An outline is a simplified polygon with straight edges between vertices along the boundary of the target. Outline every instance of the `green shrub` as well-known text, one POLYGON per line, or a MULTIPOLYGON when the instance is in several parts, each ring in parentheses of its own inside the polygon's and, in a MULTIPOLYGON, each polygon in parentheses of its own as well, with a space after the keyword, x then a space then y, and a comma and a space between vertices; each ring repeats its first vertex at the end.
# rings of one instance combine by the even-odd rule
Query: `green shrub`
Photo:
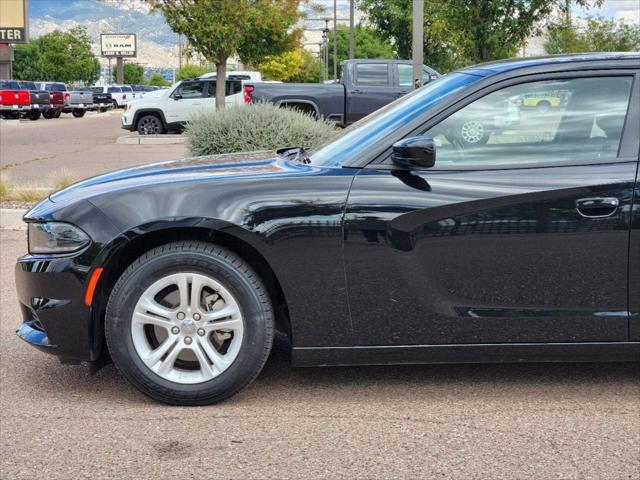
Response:
POLYGON ((187 124, 185 132, 187 147, 192 155, 204 155, 247 151, 268 150, 275 150, 279 148, 302 146, 311 148, 320 145, 334 137, 339 132, 333 123, 325 120, 315 120, 312 116, 298 111, 280 108, 272 104, 259 103, 246 106, 228 107, 218 112, 196 116, 187 124))

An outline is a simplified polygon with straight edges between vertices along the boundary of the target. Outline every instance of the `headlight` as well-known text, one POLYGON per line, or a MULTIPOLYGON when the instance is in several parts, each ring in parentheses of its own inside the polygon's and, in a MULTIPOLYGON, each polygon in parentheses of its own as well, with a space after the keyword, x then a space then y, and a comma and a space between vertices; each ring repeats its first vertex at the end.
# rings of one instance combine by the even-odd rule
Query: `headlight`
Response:
POLYGON ((58 222, 52 222, 48 223, 28 223, 28 237, 29 253, 33 254, 56 253, 67 253, 74 252, 81 249, 89 243, 90 239, 88 235, 80 229, 70 224, 58 222))

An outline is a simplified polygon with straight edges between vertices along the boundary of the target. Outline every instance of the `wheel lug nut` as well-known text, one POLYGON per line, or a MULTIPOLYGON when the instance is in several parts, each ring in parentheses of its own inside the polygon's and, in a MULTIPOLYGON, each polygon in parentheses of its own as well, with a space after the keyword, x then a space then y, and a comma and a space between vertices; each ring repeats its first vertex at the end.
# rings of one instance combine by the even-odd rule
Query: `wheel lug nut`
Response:
POLYGON ((180 311, 177 315, 177 317, 179 320, 183 320, 185 317, 185 313, 181 312, 180 311))
POLYGON ((184 343, 188 345, 189 345, 193 342, 192 341, 191 337, 188 337, 188 336, 184 338, 184 343))
POLYGON ((180 331, 181 330, 177 327, 172 327, 171 332, 174 334, 178 334, 180 331))
POLYGON ((205 330, 201 328, 197 330, 197 334, 200 336, 204 336, 205 334, 205 330))
POLYGON ((198 313, 194 313, 193 318, 194 320, 199 321, 201 319, 201 315, 198 313))

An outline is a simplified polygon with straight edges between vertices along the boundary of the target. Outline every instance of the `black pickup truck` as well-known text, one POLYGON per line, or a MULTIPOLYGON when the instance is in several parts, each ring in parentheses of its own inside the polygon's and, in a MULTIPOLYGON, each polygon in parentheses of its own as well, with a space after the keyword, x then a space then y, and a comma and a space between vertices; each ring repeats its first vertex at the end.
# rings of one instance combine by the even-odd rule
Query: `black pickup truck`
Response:
MULTIPOLYGON (((413 68, 410 60, 381 60, 358 59, 342 62, 342 75, 339 83, 312 84, 308 83, 254 83, 244 84, 244 99, 247 104, 255 102, 271 102, 286 108, 295 108, 313 115, 318 118, 323 117, 344 126, 352 123, 411 91, 413 82, 413 68)), ((427 66, 423 66, 423 85, 440 77, 437 71, 427 66)))
POLYGON ((31 110, 25 113, 26 118, 33 120, 37 120, 41 117, 42 113, 51 109, 49 92, 38 89, 35 83, 31 81, 25 81, 19 80, 17 82, 22 90, 29 90, 30 94, 31 110))

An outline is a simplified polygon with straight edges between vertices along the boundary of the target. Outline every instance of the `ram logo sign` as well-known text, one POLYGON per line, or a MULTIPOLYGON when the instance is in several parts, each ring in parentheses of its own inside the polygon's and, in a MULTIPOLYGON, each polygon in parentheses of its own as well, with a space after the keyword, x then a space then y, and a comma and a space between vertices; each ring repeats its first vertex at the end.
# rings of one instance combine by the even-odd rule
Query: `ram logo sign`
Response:
POLYGON ((5 43, 20 44, 28 42, 28 27, 27 23, 28 19, 27 12, 26 0, 0 0, 0 43, 5 43))
POLYGON ((105 57, 136 57, 136 34, 101 34, 101 55, 105 57))

